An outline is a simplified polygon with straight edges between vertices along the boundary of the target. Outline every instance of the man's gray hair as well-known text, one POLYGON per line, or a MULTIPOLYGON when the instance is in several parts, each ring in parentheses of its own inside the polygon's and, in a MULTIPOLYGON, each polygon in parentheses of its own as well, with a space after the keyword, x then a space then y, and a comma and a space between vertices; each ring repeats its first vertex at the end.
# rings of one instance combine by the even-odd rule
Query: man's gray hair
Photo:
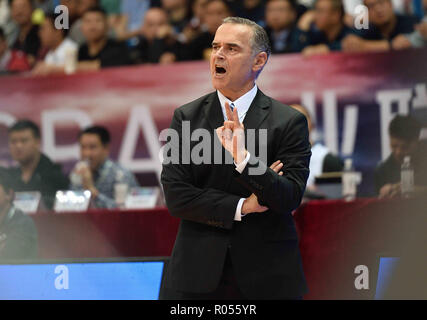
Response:
POLYGON ((239 24, 246 25, 251 27, 253 31, 253 35, 251 39, 251 45, 254 53, 257 54, 261 52, 266 52, 268 58, 271 53, 271 48, 269 39, 267 34, 265 30, 259 25, 251 20, 239 17, 228 17, 223 20, 223 24, 229 23, 234 24, 239 24))

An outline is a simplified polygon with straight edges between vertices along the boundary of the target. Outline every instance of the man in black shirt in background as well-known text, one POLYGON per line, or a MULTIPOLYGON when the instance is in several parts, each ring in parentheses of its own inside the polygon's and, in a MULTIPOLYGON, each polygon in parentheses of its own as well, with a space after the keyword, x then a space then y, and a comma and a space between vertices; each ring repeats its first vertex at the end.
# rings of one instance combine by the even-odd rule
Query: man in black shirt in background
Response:
POLYGON ((19 166, 8 169, 11 178, 14 191, 21 192, 40 191, 44 204, 48 209, 52 208, 54 201, 56 191, 61 190, 68 189, 69 185, 69 180, 61 171, 60 166, 56 165, 46 156, 40 152, 40 132, 38 126, 34 123, 28 120, 20 120, 13 125, 8 129, 9 139, 9 147, 12 158, 19 164, 19 166))
POLYGON ((401 167, 406 156, 410 156, 410 162, 414 170, 414 185, 420 187, 427 185, 427 174, 425 168, 426 153, 422 143, 419 140, 421 126, 415 119, 410 116, 397 115, 389 124, 389 130, 391 154, 387 159, 379 164, 375 171, 375 185, 376 191, 380 198, 391 198, 399 195, 401 191, 400 187, 401 175, 401 167))
POLYGON ((125 43, 119 42, 108 38, 108 23, 105 11, 99 7, 94 7, 83 13, 81 29, 86 39, 86 43, 79 48, 78 57, 79 64, 78 69, 82 71, 87 70, 97 70, 101 68, 126 65, 130 64, 130 58, 128 49, 125 43))

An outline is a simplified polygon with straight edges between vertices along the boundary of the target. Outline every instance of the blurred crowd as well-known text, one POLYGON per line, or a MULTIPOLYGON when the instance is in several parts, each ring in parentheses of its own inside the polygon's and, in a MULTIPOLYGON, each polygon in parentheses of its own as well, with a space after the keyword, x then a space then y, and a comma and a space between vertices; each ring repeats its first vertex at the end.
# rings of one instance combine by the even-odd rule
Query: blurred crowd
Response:
POLYGON ((0 0, 0 74, 29 71, 34 75, 42 75, 66 71, 67 59, 76 59, 76 71, 95 70, 106 67, 148 63, 166 64, 181 61, 209 59, 211 44, 216 30, 224 18, 231 16, 241 16, 252 20, 263 26, 269 34, 273 54, 300 52, 304 55, 323 54, 332 51, 358 52, 363 51, 395 50, 413 47, 417 48, 427 45, 427 0, 214 0, 0 0), (63 11, 66 6, 66 17, 63 11))

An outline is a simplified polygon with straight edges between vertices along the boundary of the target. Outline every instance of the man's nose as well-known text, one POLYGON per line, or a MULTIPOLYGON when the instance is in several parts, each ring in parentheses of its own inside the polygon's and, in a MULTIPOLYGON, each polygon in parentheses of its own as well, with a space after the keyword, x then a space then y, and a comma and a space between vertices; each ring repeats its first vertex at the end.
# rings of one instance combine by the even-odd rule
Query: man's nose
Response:
POLYGON ((218 59, 224 59, 224 52, 222 47, 218 49, 214 52, 215 57, 218 59))
POLYGON ((85 151, 81 153, 81 157, 82 159, 86 159, 90 158, 90 152, 85 151))

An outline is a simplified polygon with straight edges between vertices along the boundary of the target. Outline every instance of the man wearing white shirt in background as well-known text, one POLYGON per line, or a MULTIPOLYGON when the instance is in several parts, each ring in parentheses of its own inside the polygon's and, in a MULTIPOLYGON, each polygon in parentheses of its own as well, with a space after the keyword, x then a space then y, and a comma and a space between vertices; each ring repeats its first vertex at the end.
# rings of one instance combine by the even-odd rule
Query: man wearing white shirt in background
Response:
POLYGON ((78 48, 77 44, 66 36, 67 30, 65 29, 57 29, 55 26, 55 20, 58 15, 46 15, 44 20, 39 29, 39 36, 41 40, 42 48, 48 51, 42 62, 38 62, 32 71, 33 75, 45 75, 55 73, 63 73, 68 59, 76 59, 76 56, 78 48))

